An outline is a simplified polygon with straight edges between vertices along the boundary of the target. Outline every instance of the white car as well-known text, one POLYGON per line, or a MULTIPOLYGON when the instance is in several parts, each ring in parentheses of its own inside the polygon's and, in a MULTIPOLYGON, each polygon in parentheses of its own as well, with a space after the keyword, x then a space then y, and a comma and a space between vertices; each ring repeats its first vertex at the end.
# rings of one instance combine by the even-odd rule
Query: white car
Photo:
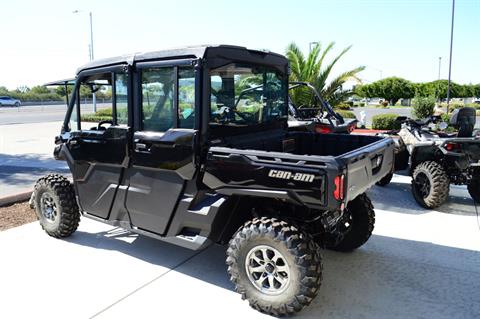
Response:
POLYGON ((21 105, 21 101, 7 96, 0 96, 0 106, 13 106, 18 107, 21 105))

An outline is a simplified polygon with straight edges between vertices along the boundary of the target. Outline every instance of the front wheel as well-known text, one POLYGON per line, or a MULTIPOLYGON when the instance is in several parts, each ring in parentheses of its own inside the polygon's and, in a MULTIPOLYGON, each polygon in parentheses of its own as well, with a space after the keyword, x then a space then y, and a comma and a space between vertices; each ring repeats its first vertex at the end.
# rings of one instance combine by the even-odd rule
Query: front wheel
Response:
POLYGON ((348 252, 358 248, 367 242, 373 232, 375 221, 375 213, 373 205, 371 201, 367 195, 364 193, 359 195, 353 200, 348 203, 344 213, 346 218, 342 221, 342 225, 338 225, 339 232, 343 233, 343 238, 334 244, 326 244, 326 248, 342 252, 348 252))
POLYGON ((412 192, 415 199, 419 204, 425 208, 435 208, 440 206, 447 200, 449 192, 449 179, 445 171, 441 165, 432 161, 426 161, 417 165, 414 170, 412 178, 412 192))
POLYGON ((252 307, 261 312, 277 316, 289 315, 299 311, 311 302, 316 295, 320 287, 322 276, 322 266, 319 248, 311 237, 296 227, 286 222, 273 218, 262 217, 253 219, 242 226, 231 239, 227 253, 228 272, 237 292, 241 294, 243 299, 247 299, 252 307))
POLYGON ((68 179, 63 176, 56 174, 51 174, 39 179, 35 186, 32 201, 40 224, 47 234, 53 237, 61 238, 70 236, 78 227, 80 219, 79 209, 76 202, 74 190, 72 185, 68 179))
POLYGON ((470 182, 467 187, 470 195, 475 202, 480 204, 480 176, 475 176, 470 182))

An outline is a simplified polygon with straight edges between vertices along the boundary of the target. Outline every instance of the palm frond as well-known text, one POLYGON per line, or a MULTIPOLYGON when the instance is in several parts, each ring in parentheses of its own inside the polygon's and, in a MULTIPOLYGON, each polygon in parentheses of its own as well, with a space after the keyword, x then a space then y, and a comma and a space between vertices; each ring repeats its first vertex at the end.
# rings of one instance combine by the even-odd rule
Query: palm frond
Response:
MULTIPOLYGON (((325 99, 333 104, 337 104, 353 94, 351 91, 346 91, 342 90, 342 86, 347 80, 352 79, 361 82, 357 75, 360 72, 366 67, 360 66, 342 73, 330 81, 327 86, 327 81, 336 63, 350 50, 351 46, 345 48, 332 60, 325 67, 324 64, 328 54, 333 49, 335 42, 330 42, 323 50, 319 42, 306 57, 295 43, 291 42, 287 47, 286 54, 290 62, 291 72, 290 81, 303 81, 311 83, 323 96, 325 99)), ((299 88, 290 92, 293 102, 298 106, 311 104, 313 94, 304 88, 299 88)))

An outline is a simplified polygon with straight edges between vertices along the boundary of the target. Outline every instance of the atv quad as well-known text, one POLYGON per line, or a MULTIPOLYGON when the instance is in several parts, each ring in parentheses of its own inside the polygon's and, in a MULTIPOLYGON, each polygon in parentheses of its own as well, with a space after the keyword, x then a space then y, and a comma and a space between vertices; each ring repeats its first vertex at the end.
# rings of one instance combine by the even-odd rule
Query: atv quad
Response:
POLYGON ((439 117, 431 117, 420 121, 403 118, 402 129, 397 133, 402 144, 406 146, 401 154, 398 154, 400 160, 396 167, 406 167, 410 164, 410 173, 412 177, 412 192, 415 199, 420 205, 426 208, 434 208, 443 204, 448 198, 450 184, 461 185, 466 185, 471 196, 476 202, 480 202, 480 137, 473 131, 476 119, 475 109, 466 107, 454 111, 451 117, 450 123, 459 132, 450 134, 432 129, 432 125, 439 121, 439 117))

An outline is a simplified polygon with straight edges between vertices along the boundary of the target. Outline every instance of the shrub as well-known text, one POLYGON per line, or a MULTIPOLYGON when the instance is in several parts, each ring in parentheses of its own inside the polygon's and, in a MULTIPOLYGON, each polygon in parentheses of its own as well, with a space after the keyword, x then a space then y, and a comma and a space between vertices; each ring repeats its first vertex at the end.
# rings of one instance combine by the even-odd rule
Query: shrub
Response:
POLYGON ((400 129, 400 122, 397 122, 396 120, 398 116, 397 114, 380 114, 372 117, 372 127, 373 129, 382 130, 391 130, 400 129))
POLYGON ((442 122, 446 122, 447 124, 450 123, 450 115, 451 114, 443 113, 440 115, 441 119, 442 122))
POLYGON ((336 110, 334 111, 343 117, 343 118, 350 119, 356 119, 354 112, 345 110, 336 110))
POLYGON ((111 118, 112 114, 112 108, 103 108, 105 109, 100 109, 96 111, 95 115, 100 116, 110 116, 111 118))
POLYGON ((338 104, 335 108, 341 110, 350 110, 350 105, 346 103, 342 103, 338 104))
POLYGON ((449 112, 452 112, 457 109, 464 107, 464 105, 460 103, 451 103, 449 107, 449 112))
POLYGON ((92 122, 98 122, 106 120, 112 120, 112 108, 107 108, 98 110, 93 114, 82 114, 81 117, 81 121, 92 122))
POLYGON ((350 105, 348 106, 352 107, 354 106, 354 102, 352 101, 347 101, 343 103, 350 105))
POLYGON ((389 102, 385 100, 381 102, 381 106, 383 107, 387 107, 389 103, 389 102))
POLYGON ((414 98, 413 103, 413 116, 419 119, 425 118, 429 116, 433 115, 436 101, 434 97, 420 97, 418 96, 414 98))

